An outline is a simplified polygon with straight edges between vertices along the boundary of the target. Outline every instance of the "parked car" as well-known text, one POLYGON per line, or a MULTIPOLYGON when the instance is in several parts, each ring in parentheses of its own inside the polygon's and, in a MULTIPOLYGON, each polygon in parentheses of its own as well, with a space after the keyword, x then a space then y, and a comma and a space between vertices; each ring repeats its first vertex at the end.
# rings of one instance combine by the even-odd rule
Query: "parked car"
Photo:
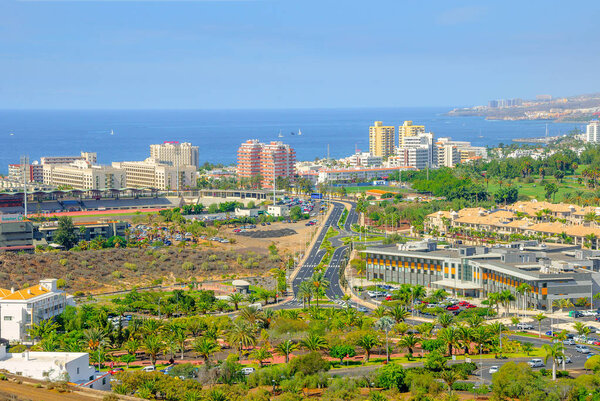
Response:
POLYGON ((528 323, 518 323, 516 326, 517 329, 520 330, 532 330, 534 329, 533 325, 532 325, 528 323))
POLYGON ((140 371, 147 372, 154 372, 156 370, 155 366, 151 365, 152 366, 147 366, 141 369, 143 370, 140 371))
POLYGON ((468 304, 464 307, 468 309, 474 308, 477 308, 477 306, 472 304, 468 304))
POLYGON ((122 372, 125 370, 122 368, 114 368, 110 370, 109 369, 109 373, 112 375, 114 375, 120 372, 122 372))
POLYGON ((576 345, 575 341, 572 339, 567 339, 563 341, 563 345, 576 345))
POLYGON ((576 346, 576 351, 580 353, 587 354, 591 353, 590 352, 589 348, 586 345, 578 344, 576 346))
POLYGON ((448 306, 446 309, 450 311, 456 311, 460 309, 461 308, 457 305, 451 305, 453 306, 448 306))
POLYGON ((548 336, 553 336, 557 335, 557 333, 552 331, 548 331, 544 334, 548 336))
POLYGON ((527 362, 528 365, 533 368, 542 367, 546 366, 545 365, 543 362, 543 360, 541 359, 534 358, 527 362))
POLYGON ((497 366, 491 366, 489 370, 489 373, 492 374, 497 373, 499 369, 499 367, 497 366))
MULTIPOLYGON (((572 363, 572 361, 570 357, 568 356, 566 356, 565 361, 566 364, 571 363, 572 363)), ((562 362, 562 357, 558 357, 560 358, 557 358, 557 362, 558 364, 562 364, 563 360, 562 362)))
POLYGON ((590 330, 588 331, 591 333, 598 333, 598 329, 596 327, 592 326, 587 326, 585 327, 590 330))
POLYGON ((251 367, 245 367, 241 369, 242 374, 247 375, 249 375, 255 372, 255 369, 251 367))

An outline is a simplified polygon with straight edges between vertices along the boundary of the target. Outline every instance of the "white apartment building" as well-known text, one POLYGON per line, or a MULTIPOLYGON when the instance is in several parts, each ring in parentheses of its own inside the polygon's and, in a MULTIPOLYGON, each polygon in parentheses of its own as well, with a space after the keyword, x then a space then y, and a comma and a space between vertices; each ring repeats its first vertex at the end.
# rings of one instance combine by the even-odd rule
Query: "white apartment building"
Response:
POLYGON ((342 181, 349 181, 382 178, 387 178, 391 173, 403 171, 416 170, 414 167, 381 167, 379 168, 358 168, 336 169, 324 169, 319 172, 317 181, 318 183, 342 181))
POLYGON ((374 156, 369 152, 358 152, 353 155, 342 159, 339 161, 351 167, 356 167, 360 166, 365 167, 381 167, 383 160, 383 158, 378 156, 374 156))
POLYGON ((399 147, 404 147, 407 143, 407 139, 417 136, 425 133, 425 126, 421 125, 413 125, 413 121, 404 121, 403 124, 399 126, 398 135, 399 139, 398 144, 399 147))
POLYGON ((461 158, 460 152, 455 145, 449 144, 438 143, 436 146, 436 162, 439 167, 453 167, 460 163, 461 158))
POLYGON ((28 341, 30 340, 27 330, 32 324, 36 324, 43 320, 49 319, 63 312, 67 303, 67 299, 65 293, 57 289, 57 279, 42 279, 39 284, 31 287, 16 291, 14 289, 9 290, 0 288, 0 338, 12 341, 28 341))
POLYGON ((87 161, 81 160, 77 160, 72 163, 67 165, 57 164, 47 164, 43 165, 43 183, 47 185, 56 186, 62 186, 80 190, 96 190, 117 189, 125 187, 125 175, 122 171, 110 166, 104 166, 94 165, 87 161))
POLYGON ((168 164, 174 166, 180 165, 181 166, 193 166, 197 168, 199 167, 199 147, 187 142, 181 143, 174 141, 167 141, 161 144, 154 144, 150 145, 150 158, 154 159, 161 163, 168 164))
POLYGON ((591 121, 587 126, 586 131, 586 142, 591 143, 596 143, 600 142, 600 121, 596 120, 595 121, 591 121))
POLYGON ((433 167, 432 152, 432 147, 425 145, 421 145, 417 147, 401 147, 396 149, 396 155, 388 157, 387 167, 413 167, 417 169, 425 169, 428 167, 433 167))
POLYGON ((89 354, 84 352, 35 352, 27 351, 20 353, 7 353, 5 345, 0 345, 0 369, 5 370, 15 375, 26 377, 38 380, 46 380, 55 381, 66 380, 73 384, 98 390, 111 390, 111 384, 110 380, 112 376, 108 373, 96 373, 95 368, 89 364, 89 354))
POLYGON ((125 175, 126 186, 130 188, 153 188, 161 190, 181 190, 195 185, 196 171, 196 167, 188 165, 173 166, 161 163, 151 158, 149 158, 144 161, 112 162, 113 167, 122 171, 125 175))

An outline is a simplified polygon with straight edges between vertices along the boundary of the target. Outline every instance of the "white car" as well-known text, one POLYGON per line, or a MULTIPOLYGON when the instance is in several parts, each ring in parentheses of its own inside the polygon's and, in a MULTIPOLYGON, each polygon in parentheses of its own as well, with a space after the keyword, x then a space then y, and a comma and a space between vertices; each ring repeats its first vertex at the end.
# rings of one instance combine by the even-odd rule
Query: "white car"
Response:
POLYGON ((584 345, 579 344, 577 345, 576 346, 576 351, 585 354, 589 354, 590 352, 589 348, 588 347, 584 345))
POLYGON ((255 372, 255 369, 251 367, 245 367, 241 369, 242 374, 247 375, 249 375, 255 372))
POLYGON ((155 366, 154 366, 150 365, 152 366, 147 366, 141 369, 143 370, 140 371, 147 372, 154 372, 156 370, 155 366))
POLYGON ((572 339, 567 339, 563 341, 563 345, 574 345, 576 344, 574 340, 572 339))
POLYGON ((497 366, 491 366, 489 370, 489 373, 492 374, 497 373, 499 369, 499 367, 497 366))
MULTIPOLYGON (((572 361, 570 357, 568 356, 566 356, 565 361, 566 364, 571 363, 572 363, 572 361)), ((561 357, 557 358, 557 360, 558 365, 559 364, 563 364, 561 363, 563 362, 561 357)))
POLYGON ((526 323, 518 323, 516 326, 517 329, 520 330, 532 330, 534 329, 533 325, 526 323))
POLYGON ((538 359, 536 358, 537 359, 533 359, 527 362, 530 367, 535 368, 540 367, 544 367, 545 365, 542 359, 538 359))
POLYGON ((581 311, 582 316, 595 316, 597 312, 596 310, 583 310, 585 311, 581 311))

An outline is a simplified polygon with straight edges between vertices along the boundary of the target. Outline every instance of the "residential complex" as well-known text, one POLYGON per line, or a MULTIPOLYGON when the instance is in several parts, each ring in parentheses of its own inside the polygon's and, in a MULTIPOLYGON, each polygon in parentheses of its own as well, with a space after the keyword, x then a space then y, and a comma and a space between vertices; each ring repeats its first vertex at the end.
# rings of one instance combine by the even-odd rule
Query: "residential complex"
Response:
POLYGON ((418 134, 425 133, 425 125, 413 125, 413 121, 404 121, 403 125, 399 125, 398 137, 399 141, 398 142, 398 147, 402 147, 406 145, 407 138, 418 136, 418 134))
POLYGON ((57 279, 48 279, 40 281, 38 285, 19 290, 11 289, 0 289, 0 338, 11 341, 31 341, 27 330, 32 325, 51 318, 62 313, 67 305, 67 299, 65 293, 57 288, 57 279))
POLYGON ((384 158, 393 155, 395 147, 395 126, 383 126, 382 121, 375 121, 373 126, 369 127, 369 150, 372 155, 384 158))
POLYGON ((197 168, 199 167, 199 147, 187 142, 181 143, 174 141, 166 141, 161 144, 154 144, 150 145, 150 158, 154 159, 160 163, 169 164, 173 166, 193 166, 197 168))
POLYGON ((124 188, 126 185, 125 175, 123 171, 109 166, 92 165, 89 161, 81 160, 77 160, 72 163, 66 165, 62 164, 47 164, 43 165, 43 182, 48 185, 83 190, 99 190, 124 188))
POLYGON ((591 143, 596 143, 600 142, 600 121, 596 120, 594 120, 589 123, 586 128, 586 134, 585 136, 586 142, 591 143))
POLYGON ((375 156, 368 152, 358 152, 346 158, 340 160, 341 163, 345 164, 350 167, 380 167, 383 161, 382 157, 375 156))
POLYGON ((429 288, 442 288, 456 295, 484 298, 490 293, 508 290, 521 298, 528 307, 543 308, 550 309, 553 301, 559 299, 574 299, 588 297, 598 290, 600 264, 597 258, 597 253, 578 249, 572 246, 541 246, 535 241, 526 241, 510 244, 506 246, 486 247, 464 246, 453 248, 438 249, 436 242, 429 240, 389 246, 369 247, 364 252, 367 263, 367 279, 398 283, 419 284, 429 288), (520 297, 516 290, 521 284, 528 284, 532 291, 520 297))
POLYGON ((496 238, 510 239, 512 235, 536 236, 553 238, 557 241, 568 241, 575 245, 587 246, 593 248, 598 248, 600 236, 600 227, 594 222, 586 222, 585 216, 591 214, 600 215, 600 208, 588 207, 566 204, 554 204, 547 202, 528 201, 530 202, 517 202, 502 209, 487 210, 482 208, 465 208, 458 211, 440 211, 427 215, 424 224, 426 230, 444 235, 448 234, 452 231, 468 230, 486 233, 492 233, 496 238))
POLYGON ((319 171, 317 181, 318 183, 342 181, 352 182, 359 180, 366 180, 382 178, 384 179, 388 177, 391 173, 404 171, 415 170, 415 167, 383 167, 379 168, 352 168, 334 169, 325 168, 319 171))
POLYGON ((295 162, 296 164, 295 150, 288 145, 278 141, 273 141, 269 143, 261 143, 256 139, 252 140, 248 140, 239 147, 237 155, 237 173, 239 178, 252 178, 260 175, 262 178, 262 188, 272 188, 276 177, 290 178, 291 179, 295 177, 295 162))
POLYGON ((112 167, 122 172, 125 176, 127 187, 132 188, 153 188, 161 190, 179 190, 190 187, 195 186, 196 170, 196 166, 186 165, 174 166, 162 163, 152 158, 149 158, 144 161, 113 162, 112 167))

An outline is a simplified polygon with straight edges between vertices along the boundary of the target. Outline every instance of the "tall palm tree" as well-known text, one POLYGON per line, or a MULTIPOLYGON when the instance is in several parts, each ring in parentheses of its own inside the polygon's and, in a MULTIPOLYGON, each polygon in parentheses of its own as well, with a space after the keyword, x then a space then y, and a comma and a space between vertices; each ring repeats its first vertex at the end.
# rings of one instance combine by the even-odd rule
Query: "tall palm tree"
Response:
POLYGON ((145 337, 143 344, 145 350, 151 360, 152 365, 155 366, 157 358, 157 356, 162 350, 164 346, 164 343, 160 337, 156 334, 152 334, 145 337))
POLYGON ((209 367, 209 359, 212 355, 220 350, 220 347, 216 341, 207 337, 198 337, 193 341, 192 346, 193 350, 201 357, 203 358, 206 369, 209 367))
POLYGON ((300 341, 301 346, 306 349, 312 351, 318 351, 327 348, 328 344, 325 338, 315 333, 310 332, 307 337, 300 341))
POLYGON ((408 353, 408 360, 410 361, 413 355, 413 350, 416 345, 420 342, 420 339, 413 334, 409 334, 405 336, 404 336, 398 341, 397 346, 401 348, 406 349, 408 353))
POLYGON ((325 278, 325 273, 321 271, 315 271, 313 275, 310 280, 314 289, 314 294, 316 301, 316 305, 318 309, 319 305, 319 298, 321 294, 325 292, 327 288, 329 288, 330 282, 325 278))
POLYGON ((473 335, 474 331, 473 328, 466 326, 460 326, 457 330, 458 338, 459 338, 458 342, 460 346, 465 350, 465 354, 470 354, 470 347, 473 340, 473 335))
POLYGON ((291 353, 298 349, 298 344, 293 342, 290 340, 285 340, 277 345, 274 350, 281 355, 285 355, 285 363, 287 364, 289 361, 289 357, 291 353))
POLYGON ((371 333, 367 333, 358 338, 357 345, 365 350, 365 363, 369 362, 371 350, 381 344, 376 335, 371 333))
POLYGON ((296 296, 297 298, 302 299, 303 305, 303 309, 306 309, 306 306, 310 307, 310 303, 313 295, 313 289, 310 281, 304 281, 299 285, 298 290, 296 296))
POLYGON ((503 290, 500 294, 500 299, 505 309, 505 314, 509 314, 510 308, 510 303, 516 299, 515 297, 510 290, 506 289, 508 290, 503 290))
POLYGON ((532 317, 538 322, 538 337, 541 338, 541 323, 544 319, 548 318, 542 313, 537 314, 532 317))
POLYGON ((429 322, 426 322, 416 326, 417 331, 421 334, 421 337, 425 339, 430 337, 434 328, 434 324, 429 322))
POLYGON ((152 335, 156 334, 161 330, 163 325, 162 322, 156 319, 147 319, 149 320, 145 320, 142 326, 142 331, 147 335, 152 335))
POLYGON ((389 364, 390 360, 389 351, 388 334, 394 325, 394 320, 388 316, 384 316, 376 321, 374 325, 374 327, 378 330, 384 331, 385 332, 386 342, 386 360, 389 364))
POLYGON ((251 354, 251 358, 255 359, 259 364, 262 368, 265 360, 272 358, 272 353, 265 347, 260 347, 262 348, 255 349, 251 354))
POLYGON ((235 292, 237 293, 232 293, 229 297, 228 302, 234 305, 235 312, 236 311, 237 311, 239 307, 239 304, 244 301, 244 296, 240 293, 239 293, 235 292))
POLYGON ((372 311, 373 316, 379 319, 380 318, 381 318, 387 314, 387 309, 383 306, 378 306, 377 308, 372 311))
POLYGON ((448 355, 452 356, 453 352, 453 348, 459 344, 459 335, 456 328, 452 326, 448 326, 439 330, 437 334, 437 338, 445 343, 447 347, 448 351, 448 355))
POLYGON ((544 344, 542 347, 545 353, 545 363, 547 363, 548 359, 552 359, 552 380, 555 381, 556 379, 556 365, 558 359, 565 359, 564 348, 561 343, 557 343, 553 344, 544 344))
POLYGON ((42 320, 38 323, 33 323, 28 330, 29 336, 33 338, 33 339, 37 339, 42 340, 53 333, 55 333, 59 326, 57 323, 50 319, 46 320, 42 320))
POLYGON ((526 298, 528 293, 532 291, 532 286, 526 283, 522 283, 516 288, 516 292, 520 295, 522 300, 521 305, 522 309, 525 310, 527 309, 527 305, 526 298))

